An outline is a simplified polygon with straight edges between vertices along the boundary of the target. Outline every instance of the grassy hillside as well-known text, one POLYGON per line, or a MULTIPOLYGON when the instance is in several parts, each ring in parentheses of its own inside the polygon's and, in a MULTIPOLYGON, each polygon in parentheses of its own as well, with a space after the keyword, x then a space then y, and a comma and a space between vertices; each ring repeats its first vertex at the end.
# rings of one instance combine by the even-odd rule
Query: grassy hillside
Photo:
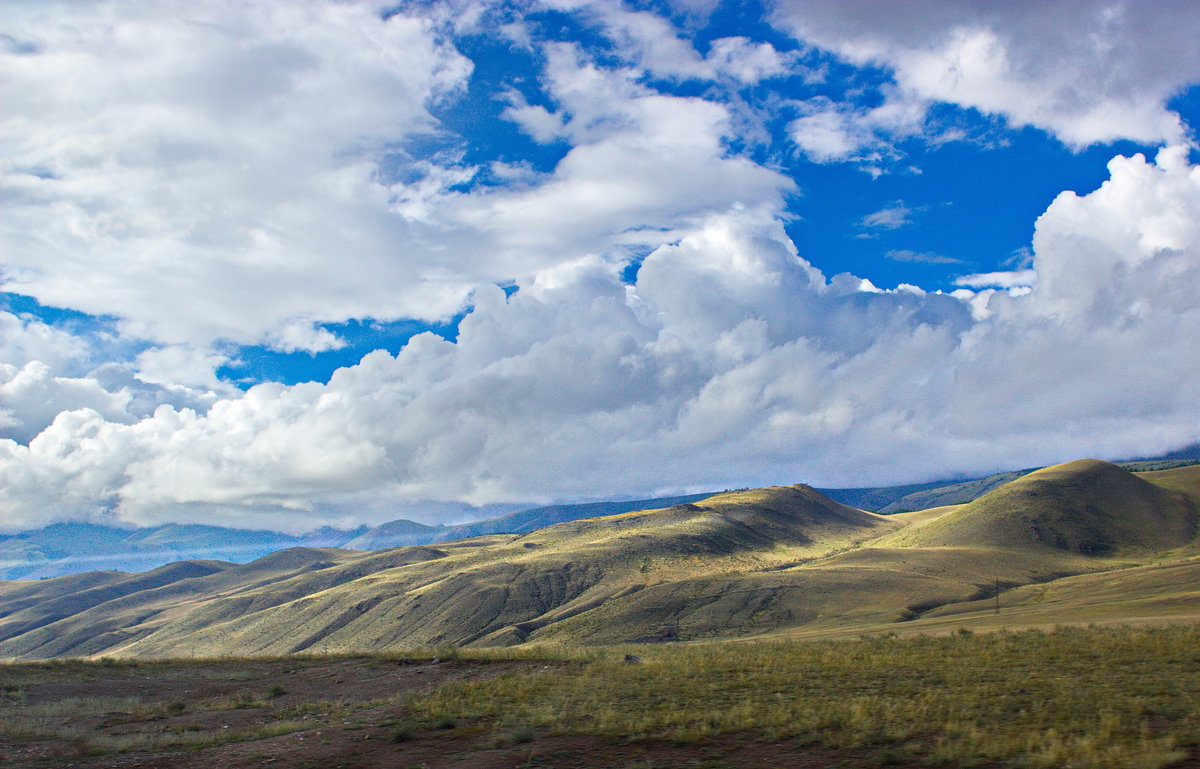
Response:
MULTIPOLYGON (((0 537, 0 592, 5 580, 45 579, 99 568, 130 572, 147 571, 178 560, 213 559, 243 563, 289 547, 337 547, 358 551, 445 542, 495 534, 523 534, 560 523, 647 509, 663 508, 701 501, 712 494, 695 494, 677 497, 561 505, 534 508, 464 524, 431 526, 400 518, 372 528, 342 530, 326 527, 301 535, 196 525, 170 524, 146 528, 126 528, 76 522, 53 524, 40 529, 0 537)), ((854 508, 890 514, 968 503, 1032 470, 999 473, 986 478, 952 482, 940 481, 893 487, 817 489, 831 499, 854 508)), ((1164 458, 1116 463, 1119 467, 1136 472, 1172 470, 1197 463, 1194 447, 1164 458)), ((1172 474, 1162 475, 1163 485, 1170 486, 1172 474)))
POLYGON ((983 546, 1010 549, 1038 548, 1071 552, 1090 556, 1145 555, 1177 549, 1190 544, 1196 537, 1199 517, 1194 503, 1186 494, 1156 485, 1114 465, 1096 460, 1080 460, 1034 472, 1003 486, 970 503, 952 509, 903 538, 905 545, 921 547, 983 546))
POLYGON ((636 500, 558 505, 533 508, 475 522, 444 526, 428 526, 401 519, 376 526, 340 546, 350 549, 376 549, 421 544, 432 544, 495 534, 521 534, 561 523, 595 517, 615 515, 627 512, 684 504, 710 497, 709 493, 684 496, 636 500))
POLYGON ((1143 472, 1138 475, 1142 478, 1157 485, 1183 493, 1189 497, 1195 505, 1200 506, 1200 473, 1196 466, 1143 472))
POLYGON ((845 506, 804 485, 725 493, 672 507, 567 522, 519 535, 502 534, 373 552, 310 548, 285 550, 246 565, 197 561, 142 575, 99 575, 11 585, 0 591, 0 657, 35 658, 70 655, 162 656, 228 654, 258 655, 444 645, 606 644, 940 629, 953 622, 994 626, 991 600, 999 589, 1006 623, 1038 625, 1057 615, 1081 621, 1198 616, 1189 578, 1200 562, 1196 547, 1197 504, 1187 491, 1200 488, 1200 466, 1137 476, 1108 463, 1084 460, 1033 472, 968 504, 886 517, 845 506))
POLYGON ((204 651, 231 645, 250 654, 374 647, 393 644, 512 644, 535 638, 543 628, 633 595, 650 584, 674 581, 694 575, 776 567, 828 553, 895 527, 885 518, 838 505, 805 486, 718 495, 702 503, 566 523, 517 537, 461 541, 456 548, 427 548, 434 557, 308 593, 306 598, 258 611, 248 612, 239 599, 221 597, 188 618, 114 652, 159 655, 182 649, 204 651))
MULTIPOLYGON (((930 508, 969 503, 991 491, 1032 472, 1037 468, 998 473, 984 478, 950 482, 944 481, 908 487, 894 487, 860 490, 835 490, 829 495, 844 503, 886 514, 925 510, 930 508), (844 498, 840 492, 861 492, 844 498), (859 504, 851 499, 861 499, 864 504, 859 504)), ((1157 459, 1113 463, 1118 467, 1133 472, 1138 472, 1182 467, 1196 464, 1196 459, 1157 459)))
POLYGON ((557 505, 529 509, 482 521, 447 527, 449 535, 446 540, 474 537, 489 534, 523 534, 556 524, 588 518, 608 516, 649 509, 657 509, 694 502, 710 497, 712 492, 689 495, 638 500, 557 505))

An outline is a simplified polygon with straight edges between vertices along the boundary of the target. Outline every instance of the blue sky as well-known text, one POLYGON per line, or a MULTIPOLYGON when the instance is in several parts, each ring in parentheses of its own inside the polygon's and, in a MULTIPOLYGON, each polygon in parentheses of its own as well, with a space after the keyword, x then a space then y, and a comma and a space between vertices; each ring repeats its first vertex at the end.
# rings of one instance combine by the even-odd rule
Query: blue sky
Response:
POLYGON ((1200 119, 1200 14, 1192 4, 1065 0, 1033 6, 953 0, 880 12, 873 2, 478 2, 251 4, 206 0, 184 10, 137 2, 13 3, 0 10, 0 55, 5 63, 0 242, 4 337, 0 352, 0 475, 10 493, 0 508, 0 526, 11 529, 70 519, 149 523, 196 520, 291 530, 410 517, 427 522, 467 518, 504 506, 804 481, 831 487, 909 482, 1094 456, 1115 458, 1164 452, 1200 440, 1194 371, 1199 187, 1194 127, 1200 119))

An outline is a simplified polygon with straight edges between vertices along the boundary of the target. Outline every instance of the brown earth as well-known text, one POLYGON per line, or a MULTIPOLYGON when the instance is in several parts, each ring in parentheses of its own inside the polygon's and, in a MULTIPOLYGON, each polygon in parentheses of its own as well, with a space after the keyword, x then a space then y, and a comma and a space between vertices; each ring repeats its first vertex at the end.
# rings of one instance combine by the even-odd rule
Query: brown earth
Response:
MULTIPOLYGON (((0 738, 0 767, 77 767, 81 769, 259 769, 508 769, 520 767, 564 769, 657 768, 731 769, 745 767, 816 769, 865 769, 883 766, 915 768, 926 766, 889 750, 836 751, 808 746, 794 740, 771 742, 752 736, 726 736, 692 744, 608 741, 597 737, 525 733, 483 722, 415 726, 407 718, 406 704, 446 682, 572 663, 515 660, 490 661, 364 658, 348 659, 289 659, 177 662, 134 666, 62 665, 0 667, 0 682, 8 692, 20 687, 20 702, 5 708, 4 715, 63 710, 42 722, 43 735, 26 739, 0 738), (248 731, 287 718, 306 724, 297 731, 273 737, 238 739, 220 744, 158 752, 145 747, 103 754, 89 738, 187 733, 230 734, 248 731), (70 713, 69 704, 93 701, 129 698, 122 711, 81 717, 70 713), (58 734, 69 729, 83 730, 83 736, 58 734)), ((1200 753, 1193 752, 1180 768, 1200 769, 1200 753)))

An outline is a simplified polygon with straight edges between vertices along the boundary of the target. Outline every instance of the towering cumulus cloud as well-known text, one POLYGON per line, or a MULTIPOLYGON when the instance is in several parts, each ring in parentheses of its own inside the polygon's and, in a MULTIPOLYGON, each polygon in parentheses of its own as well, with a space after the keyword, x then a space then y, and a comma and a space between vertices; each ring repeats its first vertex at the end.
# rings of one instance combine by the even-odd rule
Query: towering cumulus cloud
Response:
MULTIPOLYGON (((794 38, 793 50, 737 35, 692 39, 709 7, 670 18, 604 4, 557 9, 433 3, 399 11, 357 3, 250 4, 211 1, 180 10, 132 3, 32 4, 5 9, 2 246, 4 290, 25 300, 0 316, 0 527, 11 530, 74 517, 147 523, 190 520, 297 531, 334 523, 459 514, 467 507, 780 483, 867 485, 1023 467, 1086 455, 1147 456, 1200 439, 1200 169, 1190 161, 1185 126, 1165 101, 1197 76, 1192 58, 1166 72, 1138 37, 1055 68, 1036 17, 1009 24, 963 2, 921 32, 922 16, 879 30, 844 5, 780 4, 768 18, 794 38), (831 109, 855 135, 879 138, 879 107, 781 95, 791 83, 817 82, 823 67, 885 67, 887 94, 919 107, 904 131, 919 135, 923 111, 942 102, 993 113, 1075 148, 1123 137, 1165 147, 1113 158, 1098 190, 1060 193, 1035 223, 1030 264, 932 262, 965 273, 940 292, 915 278, 885 290, 838 267, 836 254, 801 253, 789 228, 817 183, 780 159, 808 154, 804 121, 831 109), (298 385, 268 380, 239 390, 219 366, 246 363, 250 349, 283 356, 339 350, 342 321, 454 323, 456 334, 424 332, 298 385), (529 71, 497 84, 478 44, 481 29, 498 29, 529 71), (472 134, 473 91, 491 84, 487 131, 472 134), (577 40, 548 36, 537 15, 583 28, 577 40), (1098 66, 1112 83, 1087 86, 1073 66, 1098 66)), ((890 197, 845 220, 851 238, 873 212, 904 209, 879 231, 906 233, 929 206, 890 197)), ((1068 3, 1070 15, 1120 26, 1126 6, 1068 3)), ((1145 33, 1179 37, 1155 20, 1145 33)))

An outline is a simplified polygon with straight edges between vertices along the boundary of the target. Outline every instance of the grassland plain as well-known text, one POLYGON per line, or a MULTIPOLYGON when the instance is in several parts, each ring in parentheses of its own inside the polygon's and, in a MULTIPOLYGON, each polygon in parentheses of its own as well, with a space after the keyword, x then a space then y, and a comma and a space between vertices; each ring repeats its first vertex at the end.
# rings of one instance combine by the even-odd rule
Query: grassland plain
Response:
POLYGON ((451 542, 367 552, 319 548, 286 549, 247 564, 187 560, 141 574, 106 572, 0 585, 0 658, 20 659, 86 656, 148 657, 278 654, 435 646, 592 645, 786 636, 815 637, 873 632, 924 633, 954 627, 1052 627, 1063 622, 1174 622, 1200 618, 1200 545, 1200 465, 1136 474, 1102 461, 1080 460, 1023 475, 969 503, 887 516, 851 509, 804 485, 730 492, 671 507, 567 522, 523 534, 496 534, 451 542))
POLYGON ((352 769, 395 767, 498 769, 502 767, 845 767, 1072 767, 1076 769, 1150 769, 1200 766, 1200 625, 1160 627, 1064 627, 1056 630, 911 636, 878 635, 837 641, 729 641, 630 647, 485 649, 443 649, 386 654, 171 660, 62 660, 4 665, 0 697, 0 749, 5 767, 341 767, 352 769), (634 665, 624 659, 632 650, 643 659, 634 665))

